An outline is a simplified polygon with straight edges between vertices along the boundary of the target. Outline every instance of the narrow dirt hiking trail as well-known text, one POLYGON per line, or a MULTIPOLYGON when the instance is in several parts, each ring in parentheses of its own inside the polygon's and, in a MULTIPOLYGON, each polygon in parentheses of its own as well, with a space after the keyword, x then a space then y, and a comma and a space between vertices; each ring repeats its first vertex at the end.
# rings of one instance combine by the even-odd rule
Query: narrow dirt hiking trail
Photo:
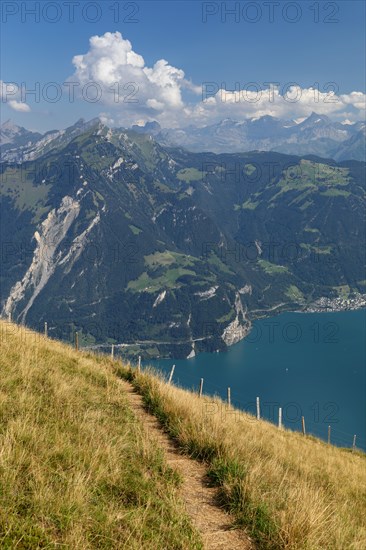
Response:
POLYGON ((201 534, 205 550, 221 550, 254 549, 254 545, 246 533, 240 530, 232 530, 232 519, 216 502, 217 489, 209 486, 204 465, 180 453, 178 448, 161 427, 156 417, 146 412, 143 403, 142 397, 136 392, 131 384, 121 379, 122 385, 133 411, 142 422, 147 432, 155 438, 164 452, 168 465, 179 472, 183 480, 181 488, 181 497, 185 503, 187 512, 191 518, 193 524, 201 534))

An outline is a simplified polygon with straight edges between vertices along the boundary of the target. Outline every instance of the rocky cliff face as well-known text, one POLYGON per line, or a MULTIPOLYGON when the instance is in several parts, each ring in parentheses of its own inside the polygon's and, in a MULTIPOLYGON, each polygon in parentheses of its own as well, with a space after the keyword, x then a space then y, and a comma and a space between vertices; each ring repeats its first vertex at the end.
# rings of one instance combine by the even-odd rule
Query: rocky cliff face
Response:
POLYGON ((71 251, 67 253, 67 256, 62 257, 59 247, 71 226, 79 214, 80 210, 80 203, 69 196, 65 196, 62 200, 59 208, 51 211, 46 218, 40 225, 40 229, 34 232, 34 238, 37 244, 33 254, 32 261, 24 276, 21 281, 17 281, 11 290, 4 307, 4 313, 6 317, 13 318, 18 305, 22 305, 22 310, 18 312, 17 319, 18 322, 24 322, 28 312, 37 297, 47 284, 47 283, 54 273, 57 266, 65 262, 71 251))

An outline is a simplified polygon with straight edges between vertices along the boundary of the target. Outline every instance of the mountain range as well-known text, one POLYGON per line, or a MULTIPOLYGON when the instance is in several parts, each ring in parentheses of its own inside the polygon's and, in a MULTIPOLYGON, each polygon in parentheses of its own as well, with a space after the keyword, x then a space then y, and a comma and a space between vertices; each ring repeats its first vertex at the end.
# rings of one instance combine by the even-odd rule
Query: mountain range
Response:
POLYGON ((354 299, 366 290, 364 253, 365 241, 365 163, 353 159, 340 162, 311 155, 302 156, 266 151, 235 153, 191 152, 180 147, 164 146, 150 134, 156 125, 146 134, 140 129, 111 129, 98 120, 80 121, 64 131, 50 132, 41 137, 7 124, 2 130, 4 153, 1 165, 1 215, 2 259, 0 276, 2 316, 39 329, 47 321, 50 336, 67 339, 78 329, 83 345, 118 344, 129 355, 188 357, 198 352, 222 350, 246 336, 254 318, 282 310, 307 310, 322 298, 327 300, 354 299))
MULTIPOLYGON (((366 122, 348 123, 335 122, 325 115, 313 113, 309 117, 297 122, 293 120, 283 120, 270 116, 249 119, 239 122, 227 119, 215 124, 203 127, 189 126, 185 128, 176 128, 170 129, 162 128, 157 121, 148 122, 143 126, 131 126, 135 132, 150 135, 162 145, 169 147, 182 147, 192 152, 203 152, 228 153, 254 151, 273 151, 302 156, 311 154, 340 161, 345 160, 366 160, 366 122)), ((0 152, 3 160, 20 162, 35 159, 50 150, 61 145, 100 120, 95 118, 87 123, 82 118, 66 130, 52 130, 43 135, 37 132, 32 132, 7 121, 0 127, 0 152)))
POLYGON ((366 144, 366 125, 363 121, 352 124, 344 124, 333 121, 326 116, 312 113, 309 117, 299 122, 284 120, 269 116, 244 120, 240 122, 226 119, 218 123, 200 128, 193 126, 181 129, 163 129, 156 123, 148 123, 143 127, 133 126, 135 130, 153 135, 162 144, 168 146, 180 146, 195 152, 207 151, 221 153, 243 152, 256 150, 281 152, 289 154, 302 155, 314 154, 319 156, 336 160, 365 160, 366 144))

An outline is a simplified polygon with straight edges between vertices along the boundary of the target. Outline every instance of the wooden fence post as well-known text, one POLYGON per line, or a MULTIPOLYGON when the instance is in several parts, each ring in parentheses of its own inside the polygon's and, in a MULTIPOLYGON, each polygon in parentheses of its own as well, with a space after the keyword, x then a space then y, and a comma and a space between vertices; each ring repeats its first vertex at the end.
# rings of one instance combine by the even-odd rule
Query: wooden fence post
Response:
POLYGON ((48 335, 48 325, 46 321, 44 324, 44 334, 46 338, 48 335))
POLYGON ((227 389, 227 395, 228 407, 232 406, 231 405, 231 389, 229 386, 227 389))
POLYGON ((111 358, 114 359, 114 344, 112 344, 111 349, 111 358))
POLYGON ((302 426, 302 431, 303 435, 306 435, 305 423, 305 419, 303 415, 301 418, 302 426))
POLYGON ((171 370, 170 373, 168 381, 168 384, 172 384, 171 383, 173 376, 175 368, 175 365, 173 365, 171 370))
POLYGON ((328 444, 330 444, 331 438, 331 427, 329 424, 328 429, 328 444))
POLYGON ((281 430, 282 428, 282 407, 279 407, 278 416, 278 426, 281 430))
POLYGON ((75 350, 78 351, 79 347, 79 337, 78 332, 75 332, 75 350))
POLYGON ((258 421, 260 418, 260 399, 258 396, 256 399, 256 415, 258 421))
POLYGON ((202 396, 203 384, 204 380, 202 377, 200 380, 199 395, 200 398, 202 396))
POLYGON ((141 370, 141 356, 138 356, 138 372, 142 371, 141 370))
POLYGON ((356 449, 356 435, 354 435, 353 438, 353 443, 352 447, 353 453, 356 449))

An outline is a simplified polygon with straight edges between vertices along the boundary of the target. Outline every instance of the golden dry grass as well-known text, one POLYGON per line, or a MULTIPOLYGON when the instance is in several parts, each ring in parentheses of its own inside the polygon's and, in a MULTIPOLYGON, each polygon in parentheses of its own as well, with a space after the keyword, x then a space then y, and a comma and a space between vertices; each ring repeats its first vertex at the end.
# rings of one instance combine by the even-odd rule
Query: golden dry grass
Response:
POLYGON ((236 515, 238 525, 245 525, 262 549, 302 549, 363 550, 366 546, 366 455, 326 445, 319 440, 277 428, 271 424, 226 406, 220 399, 203 398, 165 383, 151 373, 138 373, 109 358, 76 352, 69 347, 8 323, 0 322, 0 547, 9 549, 64 548, 201 549, 201 541, 186 515, 178 494, 179 479, 167 466, 162 453, 133 415, 115 374, 129 378, 143 396, 146 404, 188 454, 206 462, 212 482, 218 486, 222 503, 236 515))
POLYGON ((366 456, 362 453, 355 453, 326 444, 319 440, 286 430, 280 430, 269 422, 257 420, 252 416, 231 408, 219 399, 201 398, 189 392, 167 384, 151 372, 137 373, 131 369, 120 369, 119 374, 130 379, 144 397, 146 405, 153 411, 184 450, 191 455, 207 462, 211 478, 220 488, 222 503, 236 515, 238 523, 246 526, 261 548, 301 549, 362 550, 366 547, 366 456))
POLYGON ((0 547, 8 549, 65 548, 69 549, 118 548, 124 549, 201 548, 200 536, 192 529, 178 494, 179 478, 166 464, 162 452, 146 433, 131 411, 109 359, 76 352, 69 347, 8 323, 0 322, 0 547))

